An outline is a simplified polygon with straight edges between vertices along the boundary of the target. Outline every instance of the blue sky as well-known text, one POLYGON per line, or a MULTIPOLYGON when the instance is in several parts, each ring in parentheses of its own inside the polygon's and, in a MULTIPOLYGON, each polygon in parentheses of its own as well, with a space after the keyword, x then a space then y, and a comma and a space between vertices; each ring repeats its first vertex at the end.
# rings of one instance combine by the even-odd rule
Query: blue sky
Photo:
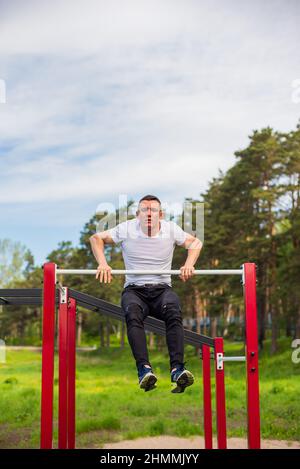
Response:
POLYGON ((47 255, 61 240, 70 240, 77 244, 81 230, 101 202, 116 202, 120 193, 136 200, 146 193, 154 193, 167 202, 182 202, 184 197, 198 197, 211 179, 234 164, 234 151, 245 147, 252 131, 269 125, 278 130, 287 131, 294 128, 300 116, 300 104, 292 101, 293 82, 300 78, 299 30, 300 6, 298 0, 240 2, 236 0, 218 1, 141 0, 31 1, 0 1, 0 78, 6 82, 6 104, 0 104, 0 150, 1 172, 0 199, 0 237, 22 242, 31 249, 37 263, 42 263, 47 255))

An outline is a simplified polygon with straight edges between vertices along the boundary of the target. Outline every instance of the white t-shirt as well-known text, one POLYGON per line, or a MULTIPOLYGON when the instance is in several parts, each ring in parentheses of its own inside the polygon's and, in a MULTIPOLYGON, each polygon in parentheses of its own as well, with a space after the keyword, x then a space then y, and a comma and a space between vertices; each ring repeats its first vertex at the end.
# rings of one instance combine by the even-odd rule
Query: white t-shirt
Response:
MULTIPOLYGON (((173 255, 175 244, 182 245, 186 239, 187 233, 183 231, 181 227, 172 221, 160 220, 160 230, 155 236, 151 237, 147 236, 142 230, 140 226, 140 221, 135 218, 124 222, 109 230, 111 237, 116 244, 120 244, 125 265, 125 270, 170 270, 171 268, 173 255)), ((171 286, 171 275, 158 275, 153 274, 149 275, 126 275, 124 288, 131 283, 138 285, 149 283, 165 283, 171 286)))

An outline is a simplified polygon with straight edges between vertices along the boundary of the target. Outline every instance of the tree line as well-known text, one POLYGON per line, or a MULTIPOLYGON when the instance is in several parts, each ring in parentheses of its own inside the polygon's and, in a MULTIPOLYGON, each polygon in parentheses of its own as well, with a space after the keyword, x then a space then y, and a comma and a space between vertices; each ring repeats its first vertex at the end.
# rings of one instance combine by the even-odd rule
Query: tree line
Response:
MULTIPOLYGON (((239 268, 243 262, 254 262, 257 266, 257 295, 259 327, 259 344, 262 349, 266 338, 271 338, 271 354, 277 350, 278 338, 282 335, 300 338, 300 123, 295 130, 283 133, 269 128, 254 131, 249 137, 249 146, 235 152, 235 163, 226 173, 220 172, 209 184, 207 190, 196 199, 185 198, 194 208, 198 202, 204 203, 205 236, 203 248, 196 267, 205 269, 216 268, 239 268)), ((196 318, 197 330, 214 336, 220 334, 237 339, 243 337, 243 306, 242 287, 237 278, 220 276, 194 277, 184 284, 178 279, 172 278, 173 286, 179 294, 184 317, 196 318)), ((19 243, 5 239, 0 241, 0 286, 15 288, 40 288, 42 280, 42 267, 35 265, 32 253, 19 243)), ((0 337, 8 342, 23 343, 41 343, 41 308, 23 307, 0 307, 0 337)), ((95 231, 95 227, 100 217, 94 214, 83 226, 78 247, 67 241, 63 241, 48 255, 47 260, 55 263, 61 268, 97 268, 90 246, 89 238, 95 231)), ((112 332, 124 343, 124 327, 102 317, 78 308, 78 343, 82 338, 82 333, 86 337, 100 337, 100 344, 109 346, 112 332)), ((99 284, 92 276, 68 277, 68 286, 100 297, 113 303, 119 304, 124 281, 122 277, 116 276, 110 285, 99 284)), ((124 267, 119 246, 105 246, 108 263, 117 270, 124 267)), ((185 262, 186 252, 176 246, 174 253, 173 268, 179 268, 185 262)), ((125 210, 129 208, 134 201, 130 200, 125 210)), ((179 218, 184 219, 184 212, 179 218)))

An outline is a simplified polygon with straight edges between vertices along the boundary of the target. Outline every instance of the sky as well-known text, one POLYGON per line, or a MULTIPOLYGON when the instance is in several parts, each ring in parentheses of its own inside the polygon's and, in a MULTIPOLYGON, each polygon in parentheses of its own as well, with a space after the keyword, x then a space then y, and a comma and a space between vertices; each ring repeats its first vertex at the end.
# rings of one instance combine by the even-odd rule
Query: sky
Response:
POLYGON ((148 193, 154 194, 168 204, 181 204, 185 197, 197 197, 207 189, 210 181, 222 171, 228 170, 235 162, 234 152, 246 147, 253 130, 269 126, 281 131, 293 131, 300 117, 300 100, 293 99, 294 87, 300 78, 300 4, 298 0, 274 0, 243 2, 236 0, 96 0, 26 0, 0 0, 0 117, 0 151, 1 173, 0 196, 0 239, 8 238, 22 243, 31 250, 37 264, 41 264, 60 241, 70 240, 77 246, 82 228, 102 203, 118 204, 119 195, 135 200, 148 193))

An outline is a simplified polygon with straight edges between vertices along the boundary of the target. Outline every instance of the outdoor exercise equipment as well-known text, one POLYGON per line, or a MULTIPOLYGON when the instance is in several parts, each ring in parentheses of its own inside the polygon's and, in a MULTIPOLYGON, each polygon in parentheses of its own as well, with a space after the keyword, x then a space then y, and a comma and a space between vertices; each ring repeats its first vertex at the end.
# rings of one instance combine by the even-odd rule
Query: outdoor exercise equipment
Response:
MULTIPOLYGON (((120 307, 95 297, 63 286, 57 282, 57 275, 95 275, 97 270, 73 269, 58 269, 55 263, 46 263, 43 267, 44 274, 43 289, 8 289, 0 290, 0 305, 43 305, 42 383, 41 388, 41 435, 40 448, 50 450, 53 446, 53 398, 54 376, 55 326, 55 312, 58 305, 59 394, 58 411, 58 449, 75 448, 75 381, 76 359, 76 306, 79 305, 93 311, 100 312, 122 321, 125 319, 120 307)), ((228 357, 224 355, 223 337, 212 338, 184 329, 185 343, 201 347, 203 393, 204 437, 206 450, 213 448, 211 385, 211 361, 213 357, 215 370, 216 415, 217 443, 219 449, 227 448, 225 386, 224 362, 246 361, 246 369, 248 449, 260 449, 260 425, 257 320, 256 297, 256 267, 254 263, 244 263, 240 269, 218 270, 195 270, 195 275, 235 275, 241 278, 243 286, 245 322, 245 357, 228 357)), ((181 270, 112 270, 112 275, 130 274, 139 275, 150 274, 167 275, 181 275, 181 270)), ((145 329, 161 335, 165 334, 165 323, 150 316, 145 319, 145 329)))

